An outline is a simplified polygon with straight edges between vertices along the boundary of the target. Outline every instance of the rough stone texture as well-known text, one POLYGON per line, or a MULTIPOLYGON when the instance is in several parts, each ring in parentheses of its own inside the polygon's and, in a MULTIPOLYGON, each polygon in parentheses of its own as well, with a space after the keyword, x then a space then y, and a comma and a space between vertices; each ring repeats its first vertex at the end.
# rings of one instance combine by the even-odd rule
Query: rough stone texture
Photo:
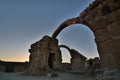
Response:
POLYGON ((49 50, 50 42, 51 38, 47 36, 44 36, 41 40, 31 45, 31 49, 29 49, 30 54, 31 52, 29 60, 30 66, 29 64, 28 74, 33 75, 45 75, 46 74, 48 70, 47 70, 49 66, 48 67, 48 62, 49 52, 50 48, 49 50))
POLYGON ((120 70, 118 69, 105 69, 103 73, 102 74, 98 74, 96 78, 96 80, 120 80, 120 70))
POLYGON ((58 42, 57 39, 52 39, 48 36, 44 36, 41 40, 31 45, 31 49, 29 49, 30 54, 31 52, 29 59, 29 67, 27 73, 31 75, 46 75, 49 71, 51 69, 60 69, 61 67, 61 56, 59 52, 58 42))
POLYGON ((103 67, 101 67, 101 62, 99 58, 97 57, 96 56, 93 60, 93 65, 95 69, 99 69, 103 67))
POLYGON ((85 68, 85 63, 87 58, 74 49, 70 49, 68 46, 64 45, 60 45, 59 47, 63 47, 67 49, 70 53, 71 57, 70 61, 71 63, 72 70, 80 70, 85 68))
POLYGON ((0 61, 0 72, 25 72, 27 70, 28 66, 28 62, 10 62, 4 61, 0 61))
POLYGON ((86 68, 91 69, 91 68, 94 69, 98 69, 103 68, 101 66, 101 62, 99 58, 97 57, 96 57, 93 59, 91 58, 87 60, 87 64, 86 68))
MULTIPOLYGON (((120 15, 119 17, 120 11, 120 0, 95 0, 92 4, 81 13, 80 16, 79 16, 75 18, 69 19, 62 23, 54 33, 53 32, 52 38, 47 36, 45 36, 39 41, 31 45, 31 49, 28 51, 31 53, 30 56, 30 66, 28 70, 28 74, 35 75, 42 75, 46 74, 49 69, 60 69, 61 67, 61 60, 62 62, 60 50, 58 46, 58 42, 56 38, 59 33, 66 27, 75 24, 83 24, 87 26, 93 31, 95 36, 95 40, 102 64, 103 67, 117 68, 120 67, 120 57, 119 59, 120 53, 120 15)), ((78 52, 73 49, 70 49, 70 53, 72 57, 71 61, 72 63, 72 67, 73 65, 76 70, 79 66, 80 67, 82 66, 77 63, 84 63, 85 58, 80 55, 78 55, 78 52)))
POLYGON ((70 53, 72 57, 71 60, 72 70, 80 70, 85 68, 85 63, 87 58, 79 53, 79 52, 73 49, 72 48, 70 53))
POLYGON ((53 67, 53 69, 61 69, 62 67, 62 58, 58 44, 58 40, 56 39, 51 39, 51 40, 50 44, 51 42, 50 47, 50 54, 54 54, 53 67))
POLYGON ((17 63, 16 63, 14 68, 14 72, 26 72, 28 68, 28 62, 22 62, 24 63, 20 62, 22 63, 19 62, 17 63))
POLYGON ((0 62, 0 72, 5 72, 6 66, 2 64, 5 62, 1 61, 0 62))
POLYGON ((85 69, 86 71, 84 72, 88 75, 95 76, 95 74, 100 73, 102 73, 101 68, 102 70, 101 63, 101 62, 99 58, 97 57, 96 57, 93 59, 91 58, 86 61, 85 69))
POLYGON ((117 68, 120 67, 120 57, 119 59, 120 53, 120 15, 119 17, 120 13, 120 0, 96 0, 80 14, 81 15, 75 18, 69 19, 63 22, 53 34, 52 37, 54 38, 58 37, 57 36, 64 28, 74 24, 83 24, 89 27, 94 33, 95 37, 95 41, 97 45, 97 47, 102 64, 103 67, 117 68))

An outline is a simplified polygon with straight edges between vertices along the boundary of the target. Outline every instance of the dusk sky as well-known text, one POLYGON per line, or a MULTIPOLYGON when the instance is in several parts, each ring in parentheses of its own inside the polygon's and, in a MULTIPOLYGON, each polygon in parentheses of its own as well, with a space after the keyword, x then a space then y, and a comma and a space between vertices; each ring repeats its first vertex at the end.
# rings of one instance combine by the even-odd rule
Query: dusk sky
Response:
MULTIPOLYGON (((44 35, 48 35, 51 36, 52 34, 57 28, 61 23, 70 18, 72 18, 78 16, 89 4, 93 2, 93 0, 0 0, 0 60, 7 61, 22 61, 20 62, 28 61, 29 59, 29 55, 28 48, 29 50, 31 44, 41 39, 44 35)), ((94 39, 95 38, 93 33, 87 26, 79 24, 77 24, 66 28, 59 34, 57 38, 59 39, 59 44, 64 44, 70 47, 71 48, 75 49, 81 53, 82 54, 89 58, 92 57, 92 58, 99 55, 98 54, 96 46, 94 39)), ((70 55, 68 51, 66 49, 62 48, 61 47, 64 62, 65 62, 69 61, 70 55)))

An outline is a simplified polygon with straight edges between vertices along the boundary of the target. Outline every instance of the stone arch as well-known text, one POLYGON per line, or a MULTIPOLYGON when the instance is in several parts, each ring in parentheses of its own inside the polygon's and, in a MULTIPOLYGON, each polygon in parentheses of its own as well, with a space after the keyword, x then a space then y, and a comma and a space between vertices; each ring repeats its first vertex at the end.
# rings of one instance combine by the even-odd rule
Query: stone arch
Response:
POLYGON ((68 46, 64 45, 61 45, 58 47, 62 48, 60 47, 67 49, 70 53, 71 56, 70 63, 72 67, 72 70, 79 70, 85 68, 85 63, 87 58, 74 49, 70 49, 68 46))
MULTIPOLYGON (((83 24, 89 27, 93 32, 95 36, 95 41, 97 45, 97 47, 99 54, 103 67, 118 68, 120 67, 120 57, 119 59, 120 53, 120 15, 119 17, 120 11, 120 0, 96 0, 80 14, 81 15, 75 18, 69 19, 62 23, 54 33, 53 32, 52 38, 47 36, 44 37, 39 41, 33 44, 32 45, 30 50, 28 51, 31 53, 30 58, 30 65, 28 69, 28 74, 35 75, 42 74, 40 75, 45 75, 49 69, 48 62, 49 53, 54 53, 56 58, 55 58, 53 66, 54 64, 54 69, 60 69, 61 67, 61 54, 59 54, 59 51, 58 42, 56 38, 57 36, 64 28, 74 24, 83 24), (40 56, 41 55, 43 56, 40 56)), ((73 51, 74 53, 74 49, 70 49, 73 51)))
POLYGON ((65 21, 61 24, 59 26, 54 33, 53 32, 52 38, 56 38, 59 33, 65 28, 71 26, 69 25, 78 24, 83 24, 89 27, 93 32, 95 36, 95 40, 97 47, 98 51, 102 64, 103 67, 107 67, 114 68, 120 67, 120 58, 117 56, 120 56, 120 26, 119 28, 120 24, 120 15, 119 17, 120 11, 120 7, 119 0, 113 1, 115 0, 95 0, 92 4, 81 13, 80 16, 70 19, 69 19, 65 21))
POLYGON ((59 47, 62 47, 66 49, 70 52, 70 48, 68 46, 64 45, 59 45, 59 47))
MULTIPOLYGON (((71 54, 70 53, 70 48, 68 46, 64 45, 59 45, 59 48, 66 48, 64 49, 68 50, 69 53, 71 58, 72 58, 71 54)), ((62 57, 63 57, 63 56, 62 55, 62 57)), ((71 62, 70 61, 70 63, 71 63, 71 62)))
POLYGON ((77 51, 77 50, 69 48, 68 46, 64 45, 59 45, 60 49, 61 47, 65 48, 70 52, 71 58, 78 56, 82 57, 80 58, 86 60, 87 58, 77 51))
POLYGON ((79 17, 74 18, 70 19, 69 19, 65 21, 61 24, 59 25, 57 29, 56 29, 52 35, 52 38, 56 38, 61 31, 65 28, 70 26, 71 25, 78 24, 82 24, 83 23, 82 20, 79 20, 79 17))

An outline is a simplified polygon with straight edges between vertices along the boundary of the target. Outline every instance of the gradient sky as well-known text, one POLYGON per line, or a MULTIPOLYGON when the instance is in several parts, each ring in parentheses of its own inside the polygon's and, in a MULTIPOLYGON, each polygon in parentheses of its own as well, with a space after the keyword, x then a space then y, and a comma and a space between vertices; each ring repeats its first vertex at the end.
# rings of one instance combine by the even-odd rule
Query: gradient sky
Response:
MULTIPOLYGON (((51 36, 54 31, 59 25, 60 24, 67 19, 75 17, 79 15, 89 4, 93 2, 93 0, 0 0, 0 60, 9 61, 28 61, 29 56, 28 49, 29 49, 31 44, 41 39, 44 35, 48 35, 51 36)), ((86 26, 78 24, 74 25, 70 26, 72 27, 68 27, 61 32, 58 36, 57 38, 59 39, 59 44, 64 44, 69 46, 69 47, 77 50, 82 54, 88 57, 88 58, 98 56, 98 51, 97 53, 96 45, 94 41, 94 35, 90 29, 86 26)), ((68 51, 66 49, 62 48, 61 49, 63 54, 64 62, 68 61, 70 57, 69 58, 70 55, 68 51)))

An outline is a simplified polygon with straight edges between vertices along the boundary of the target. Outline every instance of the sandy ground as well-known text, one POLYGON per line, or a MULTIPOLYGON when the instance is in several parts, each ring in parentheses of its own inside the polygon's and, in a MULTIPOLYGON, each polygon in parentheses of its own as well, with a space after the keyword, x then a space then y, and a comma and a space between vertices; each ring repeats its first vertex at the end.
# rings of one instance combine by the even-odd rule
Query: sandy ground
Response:
POLYGON ((54 78, 53 78, 42 76, 37 77, 39 76, 31 76, 23 75, 23 73, 10 73, 0 72, 0 80, 96 80, 91 77, 89 77, 78 74, 65 73, 61 72, 63 73, 58 73, 58 77, 54 78))

